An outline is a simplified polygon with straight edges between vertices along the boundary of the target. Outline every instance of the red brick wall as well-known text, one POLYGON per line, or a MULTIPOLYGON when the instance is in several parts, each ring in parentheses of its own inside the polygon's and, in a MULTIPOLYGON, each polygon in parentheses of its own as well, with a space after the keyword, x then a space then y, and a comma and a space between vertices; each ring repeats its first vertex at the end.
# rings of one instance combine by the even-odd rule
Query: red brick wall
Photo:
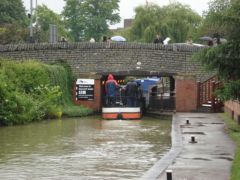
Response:
POLYGON ((237 123, 240 123, 240 103, 236 101, 228 101, 224 103, 224 111, 229 114, 232 118, 233 119, 239 122, 237 123))
POLYGON ((76 100, 76 85, 74 82, 73 89, 73 100, 74 104, 78 105, 82 105, 89 108, 93 109, 94 111, 98 111, 98 113, 101 109, 101 98, 102 100, 101 95, 101 80, 95 80, 94 89, 94 100, 92 101, 84 101, 76 100))
POLYGON ((197 83, 195 79, 177 78, 176 81, 176 111, 179 112, 189 112, 193 111, 197 109, 197 97, 198 99, 197 92, 197 83))

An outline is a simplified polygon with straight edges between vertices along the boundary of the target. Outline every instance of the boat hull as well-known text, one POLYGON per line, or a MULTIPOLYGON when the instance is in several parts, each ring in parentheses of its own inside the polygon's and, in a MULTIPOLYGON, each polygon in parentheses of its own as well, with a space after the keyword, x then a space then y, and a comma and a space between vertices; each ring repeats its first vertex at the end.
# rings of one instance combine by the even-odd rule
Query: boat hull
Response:
POLYGON ((140 107, 105 107, 103 108, 102 109, 102 118, 105 119, 136 119, 140 119, 141 117, 141 111, 140 107))

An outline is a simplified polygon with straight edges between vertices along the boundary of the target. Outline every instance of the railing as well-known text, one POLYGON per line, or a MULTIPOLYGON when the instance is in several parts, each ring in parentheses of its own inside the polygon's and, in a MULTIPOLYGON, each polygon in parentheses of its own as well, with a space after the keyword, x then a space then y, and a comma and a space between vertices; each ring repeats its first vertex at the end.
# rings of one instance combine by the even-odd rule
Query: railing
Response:
POLYGON ((216 97, 215 92, 218 89, 222 87, 222 83, 218 80, 217 76, 215 76, 202 83, 198 83, 198 107, 205 105, 210 107, 212 112, 218 112, 222 108, 223 104, 220 100, 220 99, 216 97))
POLYGON ((144 97, 138 98, 137 97, 131 98, 127 96, 120 96, 119 95, 112 97, 104 96, 103 99, 103 107, 140 107, 145 108, 146 102, 145 98, 144 97))
POLYGON ((176 109, 175 106, 175 97, 173 96, 163 96, 159 95, 161 96, 150 96, 149 103, 150 109, 156 110, 157 108, 157 110, 172 111, 176 109))

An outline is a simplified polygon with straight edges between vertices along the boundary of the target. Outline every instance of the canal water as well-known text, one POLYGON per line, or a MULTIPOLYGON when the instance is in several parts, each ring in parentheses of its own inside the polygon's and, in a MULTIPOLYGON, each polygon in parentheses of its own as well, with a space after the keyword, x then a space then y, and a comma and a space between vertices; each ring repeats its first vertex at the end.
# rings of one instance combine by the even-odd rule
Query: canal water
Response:
POLYGON ((46 121, 23 126, 5 127, 0 127, 0 179, 29 180, 50 179, 57 180, 62 179, 66 180, 81 179, 138 179, 162 157, 170 149, 171 143, 170 130, 171 132, 171 118, 165 119, 158 119, 146 117, 141 120, 133 120, 129 121, 123 120, 103 120, 98 116, 91 117, 46 121))

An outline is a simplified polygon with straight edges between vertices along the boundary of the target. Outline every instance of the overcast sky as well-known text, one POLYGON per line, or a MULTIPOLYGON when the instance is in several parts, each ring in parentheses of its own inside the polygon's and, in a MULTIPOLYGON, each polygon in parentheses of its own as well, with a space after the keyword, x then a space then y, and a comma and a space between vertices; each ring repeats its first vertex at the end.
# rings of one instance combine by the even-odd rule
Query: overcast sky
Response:
MULTIPOLYGON (((149 3, 153 3, 157 4, 161 6, 169 4, 169 2, 172 2, 177 1, 183 4, 191 5, 190 6, 191 8, 201 15, 203 11, 208 9, 208 2, 211 0, 148 0, 149 3)), ((134 13, 134 8, 140 5, 144 5, 146 2, 146 0, 120 0, 120 15, 122 19, 131 18, 133 18, 135 14, 134 13)), ((37 1, 39 5, 43 4, 47 5, 49 9, 50 9, 57 13, 61 13, 62 10, 65 3, 64 0, 37 0, 37 1)), ((30 2, 31 0, 21 0, 23 1, 26 8, 28 11, 30 8, 30 2)), ((121 23, 114 26, 112 27, 122 27, 123 25, 122 21, 121 23)), ((34 7, 36 3, 36 0, 32 0, 33 2, 34 7)))

